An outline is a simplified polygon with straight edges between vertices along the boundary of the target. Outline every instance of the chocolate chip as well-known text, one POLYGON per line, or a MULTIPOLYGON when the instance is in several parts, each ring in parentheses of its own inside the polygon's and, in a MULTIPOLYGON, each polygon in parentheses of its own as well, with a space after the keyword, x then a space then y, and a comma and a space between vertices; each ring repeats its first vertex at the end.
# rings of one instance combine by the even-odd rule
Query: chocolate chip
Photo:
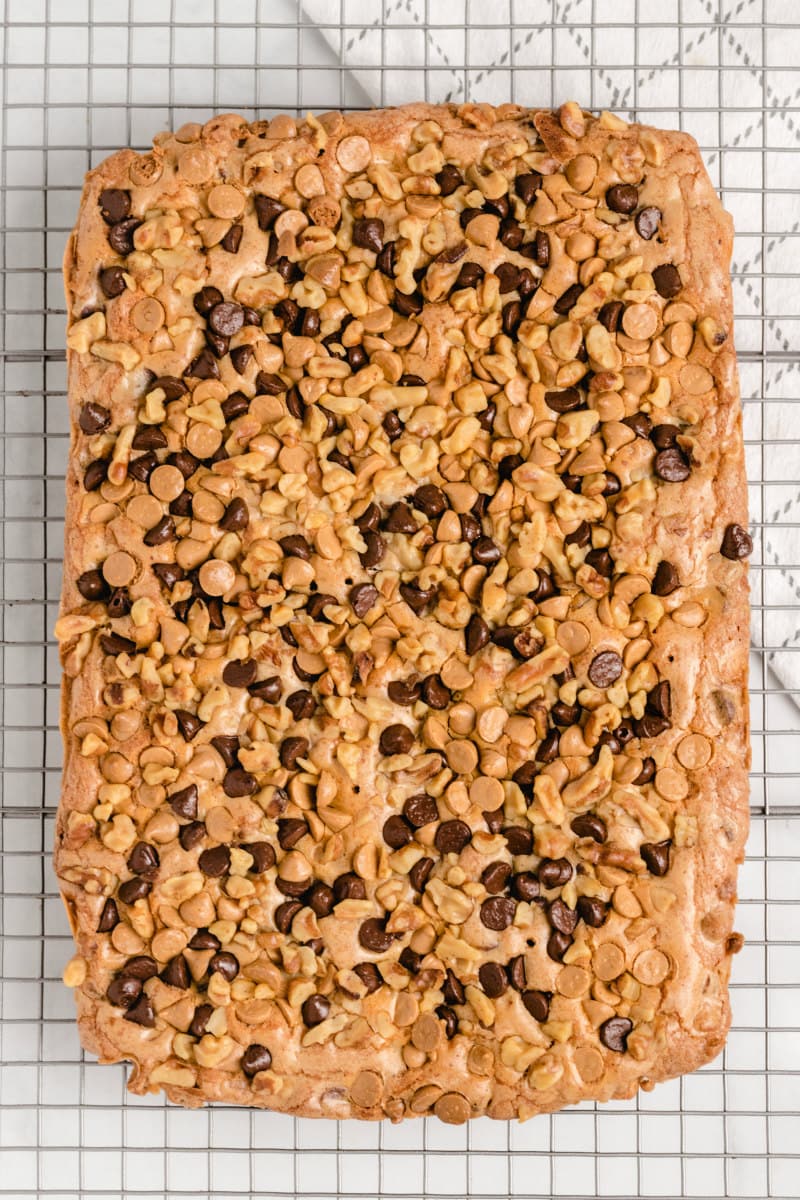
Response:
POLYGON ((481 873, 480 880, 490 895, 497 895, 505 890, 511 873, 511 866, 504 862, 494 862, 486 866, 481 873))
POLYGON ((493 566, 501 559, 501 549, 489 538, 482 535, 472 546, 472 556, 475 563, 484 566, 493 566))
POLYGON ((452 819, 441 823, 436 831, 434 842, 436 847, 441 854, 453 853, 460 854, 470 842, 472 837, 472 832, 468 824, 458 819, 452 819))
POLYGON ((386 531, 396 533, 413 534, 417 532, 418 526, 408 505, 402 502, 398 502, 392 505, 383 524, 386 531))
POLYGON ((509 852, 514 856, 530 855, 533 851, 533 830, 522 826, 509 826, 503 830, 503 835, 506 841, 509 852))
POLYGON ((551 729, 542 740, 536 752, 536 761, 547 764, 557 760, 559 753, 560 735, 557 729, 551 729))
POLYGON ((464 182, 461 174, 455 165, 451 163, 445 163, 442 169, 435 177, 439 187, 441 196, 448 196, 454 193, 464 182))
POLYGON ((281 763, 286 769, 292 770, 296 768, 298 759, 306 757, 309 749, 309 742, 307 738, 301 737, 290 737, 284 739, 281 744, 279 755, 281 763))
POLYGON ((79 422, 81 430, 88 435, 93 435, 103 431, 109 426, 111 419, 111 413, 106 407, 94 402, 88 402, 80 409, 79 422))
POLYGON ((134 874, 152 877, 158 870, 160 863, 158 852, 152 844, 141 841, 135 844, 127 860, 128 869, 134 874))
POLYGON ((580 707, 577 705, 568 705, 560 701, 554 704, 551 710, 551 716, 555 724, 561 727, 567 727, 577 722, 580 716, 580 707))
POLYGON ((448 707, 451 698, 449 691, 442 682, 439 675, 430 675, 422 682, 422 699, 431 708, 441 711, 448 707))
POLYGON ((381 753, 387 756, 399 754, 407 754, 414 744, 414 735, 408 727, 402 724, 393 724, 385 728, 380 735, 379 746, 381 753))
POLYGON ((110 1003, 116 1007, 130 1009, 138 1000, 142 993, 142 984, 140 980, 131 977, 119 976, 113 980, 108 989, 106 995, 110 1003))
POLYGON ((373 585, 364 583, 353 586, 348 593, 349 600, 355 614, 359 619, 363 618, 378 601, 379 593, 373 585))
POLYGON ((548 1020, 551 995, 552 994, 538 990, 529 990, 522 993, 522 1001, 527 1011, 537 1022, 542 1023, 548 1020))
POLYGON ((220 376, 219 367, 211 350, 207 346, 197 356, 186 369, 185 375, 203 380, 212 379, 218 380, 220 376))
POLYGON ((656 771, 656 767, 655 760, 651 757, 647 757, 643 760, 641 770, 633 782, 636 786, 642 786, 650 781, 654 778, 656 771))
POLYGON ((146 879, 140 878, 136 878, 125 882, 120 885, 118 891, 119 899, 125 904, 129 906, 135 904, 138 900, 146 898, 150 893, 152 889, 152 882, 146 879))
POLYGON ((525 871, 514 875, 511 882, 511 887, 512 893, 518 900, 529 901, 537 899, 540 895, 541 888, 538 880, 535 874, 529 871, 525 871))
POLYGON ((396 814, 389 817, 383 825, 382 832, 383 840, 393 849, 397 850, 406 845, 412 840, 413 836, 412 830, 402 816, 396 814))
POLYGON ((169 456, 167 460, 168 464, 175 466, 183 475, 187 481, 195 472, 199 465, 199 460, 188 451, 184 449, 179 451, 174 454, 169 456))
POLYGON ((481 410, 477 415, 477 419, 482 429, 491 432, 493 428, 497 413, 497 404, 491 399, 485 409, 481 410))
POLYGON ((627 1049, 627 1038, 633 1028, 633 1022, 628 1018, 615 1016, 608 1019, 601 1024, 598 1031, 601 1042, 610 1050, 619 1053, 624 1053, 627 1049))
POLYGON ((657 715, 667 718, 671 718, 671 687, 669 681, 663 679, 648 693, 647 702, 648 709, 657 715))
POLYGON ((337 877, 333 884, 334 899, 337 904, 348 899, 362 900, 366 898, 366 888, 363 880, 356 874, 352 872, 347 872, 337 877))
POLYGON ((403 681, 390 681, 387 687, 387 694, 389 699, 398 706, 409 707, 416 703, 421 698, 421 684, 413 680, 403 681))
POLYGON ((593 549, 586 554, 585 561, 589 566, 595 570, 597 574, 603 578, 612 578, 614 569, 614 563, 608 551, 604 549, 593 549))
POLYGON ((440 488, 432 484, 427 484, 418 488, 413 495, 414 506, 429 517, 440 516, 448 507, 447 498, 440 488))
POLYGON ((556 301, 553 306, 555 312, 559 315, 567 315, 577 302, 583 293, 583 289, 580 284, 574 284, 569 287, 556 301))
POLYGON ((359 928, 358 939, 361 946, 365 949, 376 954, 384 953, 389 950, 394 940, 394 935, 385 930, 385 921, 378 918, 369 918, 363 922, 359 928))
POLYGON ((577 899, 577 912, 579 919, 584 921, 587 926, 594 928, 600 928, 608 918, 608 905, 598 899, 582 896, 577 899))
POLYGON ((645 240, 651 240, 658 230, 659 224, 662 219, 662 212, 656 207, 650 206, 644 208, 638 212, 635 218, 635 227, 640 237, 645 240))
POLYGON ((561 962, 567 950, 572 943, 572 937, 558 930, 554 930, 549 936, 546 948, 548 956, 554 961, 561 962))
POLYGON ((146 1028, 153 1028, 155 1025, 155 1015, 152 1003, 147 995, 142 994, 140 998, 136 1004, 128 1010, 123 1019, 146 1028))
POLYGON ((262 231, 268 231, 278 216, 285 210, 285 206, 275 199, 265 195, 255 195, 254 202, 258 225, 262 231))
POLYGON ((218 288, 211 286, 202 287, 195 295, 193 305, 196 311, 203 316, 207 316, 215 306, 222 303, 224 298, 222 293, 218 288))
POLYGON ((365 569, 370 570, 376 568, 383 559, 385 552, 385 544, 381 538, 376 534, 372 532, 368 532, 363 535, 366 546, 365 551, 360 553, 360 560, 365 569))
POLYGON ((130 192, 120 189, 105 189, 100 193, 98 201, 103 219, 108 225, 113 225, 125 219, 130 213, 131 203, 130 192))
POLYGON ((227 768, 231 768, 236 765, 240 746, 240 742, 238 736, 234 735, 216 735, 211 740, 211 745, 215 748, 222 758, 227 768))
POLYGON ((517 176, 514 183, 515 191, 526 206, 530 205, 534 202, 536 191, 542 186, 542 176, 536 172, 526 172, 517 176))
MULTIPOLYGON (((499 239, 502 245, 509 249, 516 251, 520 249, 523 240, 524 234, 523 228, 513 216, 508 215, 501 220, 499 230, 499 239)), ((523 295, 522 289, 519 295, 523 295)))
POLYGON ((260 371, 255 380, 256 394, 275 396, 287 391, 288 386, 278 374, 260 371))
POLYGON ((753 552, 753 541, 749 533, 741 526, 737 524, 729 524, 725 530, 719 552, 726 558, 733 561, 746 558, 753 552))
POLYGON ((324 917, 330 915, 335 903, 335 895, 333 889, 323 882, 317 881, 312 886, 305 897, 306 903, 318 917, 324 917))
POLYGON ((526 989, 526 971, 524 955, 520 954, 511 958, 507 966, 507 971, 510 984, 513 989, 521 993, 526 989))
POLYGON ((180 954, 169 961, 159 977, 166 985, 176 988, 185 990, 191 986, 191 977, 188 965, 184 956, 180 954))
POLYGON ((193 850, 202 841, 205 836, 205 825, 199 821, 195 821, 188 825, 181 828, 179 832, 179 838, 182 848, 187 852, 193 850))
POLYGON ((574 386, 560 391, 547 391, 544 396, 545 402, 553 411, 562 414, 581 408, 585 402, 584 396, 574 386))
POLYGON ((515 299, 503 306, 501 313, 501 321, 503 332, 509 337, 514 337, 522 321, 523 315, 521 303, 515 299))
POLYGON ((82 597, 88 601, 98 601, 107 599, 109 595, 109 588, 100 570, 94 569, 83 573, 76 579, 76 586, 82 597))
POLYGON ((454 285, 454 289, 457 290, 476 287, 479 282, 484 278, 485 272, 483 267, 477 263, 470 261, 462 264, 458 276, 454 285))
POLYGON ((512 924, 516 910, 516 900, 501 896, 494 896, 482 902, 480 910, 480 920, 485 927, 498 932, 502 931, 512 924))
POLYGON ((368 994, 372 994, 381 986, 383 981, 377 966, 373 963, 368 962, 364 962, 355 965, 353 969, 355 973, 364 985, 368 994))
POLYGON ((88 493, 97 490, 105 480, 107 476, 109 464, 109 460, 104 459, 95 460, 89 464, 84 474, 83 481, 84 488, 88 493))
POLYGON ((654 469, 657 476, 667 482, 681 482, 687 479, 691 472, 690 467, 683 453, 676 445, 658 452, 654 461, 654 469))
POLYGON ((120 918, 115 901, 110 897, 105 900, 97 928, 97 933, 111 932, 119 922, 120 918))
POLYGON ((651 587, 652 593, 657 596, 667 596, 681 586, 677 571, 672 563, 662 560, 656 570, 651 587))
POLYGON ((583 838, 590 838, 602 845, 607 839, 607 828, 602 819, 591 813, 587 813, 578 816, 573 819, 570 827, 577 836, 583 838))
POLYGON ((232 798, 237 798, 254 795, 258 788, 258 781, 254 775, 240 767, 234 767, 226 772, 223 781, 223 789, 226 795, 232 798))
POLYGON ((588 674, 590 681, 595 687, 603 689, 610 687, 619 679, 623 671, 623 663, 619 654, 614 651, 604 651, 594 657, 589 667, 588 674))
POLYGON ((170 541, 175 539, 176 533, 174 519, 170 516, 164 515, 159 520, 144 536, 143 540, 145 545, 149 547, 155 547, 163 545, 170 541))
POLYGON ((276 908, 274 915, 274 919, 277 930, 282 933, 287 933, 290 929, 295 916, 302 910, 303 906, 298 900, 291 900, 283 903, 276 908))
POLYGON ((401 436, 404 427, 398 415, 393 410, 384 415, 382 422, 382 426, 391 443, 401 436))
POLYGON ((286 703, 296 721, 310 718, 314 713, 316 707, 316 703, 311 692, 305 689, 301 689, 293 693, 287 698, 286 703))
POLYGON ((138 426, 132 442, 132 448, 138 450, 153 450, 165 448, 168 444, 166 436, 158 426, 138 426))
POLYGON ((617 184, 607 189, 605 198, 607 206, 611 211, 621 214, 628 215, 634 211, 638 203, 638 190, 631 184, 617 184))
POLYGON ((148 955, 137 955, 128 960, 124 966, 121 973, 126 977, 133 978, 141 982, 146 982, 147 980, 156 976, 158 972, 158 967, 155 959, 148 955))
POLYGON ((609 332, 614 333, 619 329, 620 323, 624 309, 624 305, 621 301, 615 300, 608 302, 602 306, 598 313, 598 320, 609 332))
POLYGON ((192 784, 168 796, 168 802, 173 812, 177 817, 187 820, 196 820, 198 813, 198 790, 196 785, 192 784))
POLYGON ((445 1000, 448 1005, 462 1005, 466 1003, 466 994, 464 986, 451 969, 447 967, 445 975, 445 979, 442 988, 443 995, 445 1000))
POLYGON ((278 840, 282 850, 291 850, 310 831, 306 820, 295 818, 280 818, 278 822, 278 840))
POLYGON ((208 965, 208 974, 219 973, 226 981, 231 982, 235 979, 239 971, 239 962, 233 953, 225 951, 220 951, 213 956, 208 965))
POLYGON ((377 218, 359 218, 353 221, 352 240, 354 245, 378 253, 383 248, 384 230, 384 222, 377 218))
POLYGON ((198 865, 203 874, 212 878, 221 878, 230 873, 231 860, 230 849, 224 845, 220 845, 206 850, 199 855, 198 865))
POLYGON ((486 962, 481 965, 478 974, 480 985, 487 996, 492 999, 498 998, 505 993, 508 987, 508 977, 505 969, 502 964, 495 962, 486 962))
POLYGON ((424 589, 419 586, 415 580, 409 583, 401 584, 399 590, 402 598, 417 615, 421 615, 438 591, 435 587, 424 589))
POLYGON ((578 921, 578 913, 572 909, 561 899, 557 899, 550 904, 547 910, 548 918, 553 928, 570 936, 574 931, 578 921))
POLYGON ((672 264, 664 264, 655 268, 652 272, 653 281, 658 292, 664 299, 671 299, 678 295, 682 288, 682 283, 680 275, 676 267, 672 264))
POLYGON ((572 878, 573 868, 568 859, 562 857, 557 859, 543 858, 539 865, 537 873, 540 884, 547 889, 564 886, 572 878))
POLYGON ((432 859, 428 857, 423 857, 416 862, 409 872, 409 879, 413 888, 418 892, 423 892, 429 877, 433 869, 434 863, 432 859))
POLYGON ((223 681, 228 687, 243 688, 248 687, 255 681, 257 673, 257 663, 253 658, 244 660, 236 660, 226 663, 222 675, 223 681))
POLYGON ((396 244, 394 241, 386 242, 378 254, 376 260, 376 267, 381 273, 389 278, 393 278, 396 266, 397 255, 396 244))
POLYGON ((423 956, 415 951, 410 947, 404 948, 399 957, 399 962, 406 970, 415 975, 419 973, 423 956))
POLYGON ((258 1043, 252 1043, 245 1050, 241 1060, 242 1071, 249 1079, 261 1072, 270 1069, 272 1062, 272 1055, 266 1047, 258 1043))
POLYGON ((117 222, 110 227, 107 234, 109 244, 114 251, 122 257, 126 257, 134 251, 133 235, 142 223, 135 218, 129 218, 117 222))
POLYGON ((671 839, 667 839, 658 843, 642 843, 640 847, 640 855, 651 874, 660 877, 666 875, 669 869, 669 862, 671 839))
POLYGON ((475 614, 470 618, 465 631, 465 642, 467 654, 472 656, 489 643, 490 637, 489 627, 481 616, 475 614))
POLYGON ((191 741, 197 735, 204 724, 197 715, 185 710, 175 710, 175 715, 181 734, 185 741, 191 741))
POLYGON ((244 326, 244 313, 241 305, 233 302, 223 302, 217 304, 209 311, 207 319, 210 327, 217 334, 226 338, 233 337, 244 326))
POLYGON ((253 864, 250 868, 250 872, 254 874, 263 874, 275 864, 275 852, 270 843, 263 841, 243 844, 241 848, 253 857, 253 864))

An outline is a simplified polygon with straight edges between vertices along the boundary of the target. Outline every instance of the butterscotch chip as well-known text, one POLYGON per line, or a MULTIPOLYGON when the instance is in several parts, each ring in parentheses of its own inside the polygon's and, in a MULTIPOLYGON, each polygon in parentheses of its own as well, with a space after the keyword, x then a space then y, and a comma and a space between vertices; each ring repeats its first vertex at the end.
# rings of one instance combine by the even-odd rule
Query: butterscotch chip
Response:
POLYGON ((461 104, 252 121, 227 113, 158 137, 151 154, 120 153, 90 172, 66 259, 71 437, 63 603, 55 628, 64 669, 65 770, 55 862, 75 930, 76 956, 67 972, 87 1048, 137 1065, 131 1088, 334 1118, 523 1116, 588 1099, 630 1096, 720 1048, 736 882, 746 823, 746 561, 750 552, 726 270, 731 234, 692 141, 564 104, 555 112, 461 104))
POLYGON ((591 976, 587 970, 577 965, 568 965, 559 972, 556 981, 556 987, 560 994, 570 998, 577 998, 585 994, 591 983, 591 976))
POLYGON ((574 1057, 575 1067, 584 1082, 590 1083, 602 1078, 604 1070, 604 1062, 602 1054, 597 1048, 587 1045, 581 1045, 575 1048, 574 1057))
POLYGON ((146 298, 137 302, 134 306, 131 313, 132 320, 137 329, 142 333, 148 334, 154 332, 164 324, 165 318, 164 308, 159 301, 153 298, 146 298))
POLYGON ((358 135, 354 135, 343 138, 338 144, 336 155, 339 164, 346 172, 353 173, 364 170, 369 164, 371 157, 371 148, 366 138, 358 135))
POLYGON ((199 578, 201 586, 208 595, 215 596, 223 596, 233 585, 235 581, 235 573, 233 567, 227 562, 216 559, 212 559, 202 565, 199 572, 199 578))
POLYGON ((103 564, 103 575, 106 581, 113 587, 124 587, 130 583, 136 574, 136 560, 125 551, 117 551, 109 555, 103 564))
POLYGON ((155 468, 150 477, 148 482, 151 492, 160 500, 167 502, 174 500, 183 492, 185 480, 181 472, 174 466, 165 464, 155 468))
POLYGON ((350 1088, 350 1097, 356 1105, 362 1108, 372 1108, 380 1102, 383 1092, 383 1080, 375 1071, 363 1070, 355 1078, 350 1088))
POLYGON ((210 190, 207 200, 209 211, 216 217, 234 220, 240 216, 244 209, 244 196, 237 188, 228 184, 222 184, 214 187, 210 190))
POLYGON ((621 948, 614 943, 604 942, 596 949, 592 957, 592 966, 595 974, 601 981, 610 981, 617 978, 625 968, 625 955, 621 948))
POLYGON ((689 785, 688 781, 683 773, 671 767, 665 767, 656 772, 654 781, 656 789, 663 798, 670 801, 676 802, 685 798, 689 790, 689 785))
POLYGON ((505 799, 504 789, 500 780, 494 778, 481 776, 470 784, 469 793, 471 802, 483 811, 496 811, 503 806, 505 799))
POLYGON ((648 986, 661 984, 669 973, 670 967, 669 960, 665 954, 657 949, 650 949, 639 954, 633 962, 632 973, 639 982, 648 986))
POLYGON ((444 1123, 456 1125, 462 1124, 468 1120, 471 1114, 470 1104, 463 1095, 453 1092, 448 1092, 439 1097, 434 1106, 435 1115, 444 1123))
POLYGON ((144 494, 135 497, 129 502, 126 508, 126 515, 132 520, 143 526, 146 530, 156 525, 163 515, 163 510, 162 506, 155 497, 144 494))
POLYGON ((423 1013, 413 1023, 411 1036, 414 1046, 427 1053, 435 1049, 442 1039, 442 1024, 432 1013, 423 1013))
POLYGON ((712 755, 712 745, 708 738, 700 734, 691 734, 681 740, 676 749, 676 756, 681 765, 690 770, 696 770, 708 765, 712 755))

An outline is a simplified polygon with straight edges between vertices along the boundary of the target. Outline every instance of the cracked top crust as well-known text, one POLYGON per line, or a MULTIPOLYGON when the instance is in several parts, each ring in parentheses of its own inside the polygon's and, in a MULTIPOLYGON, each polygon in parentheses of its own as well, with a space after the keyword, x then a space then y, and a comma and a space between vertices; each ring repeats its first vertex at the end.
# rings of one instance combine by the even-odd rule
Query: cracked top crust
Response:
POLYGON ((150 154, 122 150, 89 174, 65 261, 72 430, 61 616, 65 764, 55 863, 78 949, 64 977, 75 990, 82 1042, 104 1061, 130 1060, 133 1092, 158 1090, 186 1106, 213 1099, 326 1117, 525 1117, 588 1098, 624 1097, 713 1058, 725 1040, 736 873, 747 829, 747 512, 728 272, 732 232, 691 138, 592 116, 570 102, 557 111, 446 105, 248 123, 230 113, 156 138, 150 154))

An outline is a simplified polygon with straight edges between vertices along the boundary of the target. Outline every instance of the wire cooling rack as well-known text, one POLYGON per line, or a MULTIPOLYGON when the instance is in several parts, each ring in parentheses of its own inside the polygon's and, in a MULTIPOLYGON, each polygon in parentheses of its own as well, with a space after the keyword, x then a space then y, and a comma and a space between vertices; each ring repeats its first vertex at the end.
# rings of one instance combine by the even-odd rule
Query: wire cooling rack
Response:
POLYGON ((2 244, 2 532, 4 560, 2 622, 2 992, 0 1030, 0 1196, 109 1197, 159 1196, 364 1198, 525 1197, 797 1197, 800 1192, 800 709, 800 659, 794 658, 800 552, 790 550, 794 528, 800 545, 800 445, 797 441, 800 227, 797 180, 800 163, 800 27, 796 0, 356 0, 232 0, 6 0, 3 5, 2 244), (85 170, 121 145, 146 146, 156 130, 233 108, 254 115, 403 101, 421 96, 545 104, 570 98, 694 133, 738 228, 734 278, 756 553, 751 566, 754 609, 752 830, 737 923, 749 940, 733 972, 734 1025, 724 1054, 704 1070, 630 1102, 579 1108, 517 1126, 481 1120, 459 1130, 420 1120, 398 1126, 306 1121, 221 1107, 187 1114, 156 1099, 126 1098, 122 1067, 99 1067, 81 1053, 60 971, 72 948, 49 861, 59 780, 58 663, 51 637, 60 578, 63 472, 67 447, 61 258, 85 170))

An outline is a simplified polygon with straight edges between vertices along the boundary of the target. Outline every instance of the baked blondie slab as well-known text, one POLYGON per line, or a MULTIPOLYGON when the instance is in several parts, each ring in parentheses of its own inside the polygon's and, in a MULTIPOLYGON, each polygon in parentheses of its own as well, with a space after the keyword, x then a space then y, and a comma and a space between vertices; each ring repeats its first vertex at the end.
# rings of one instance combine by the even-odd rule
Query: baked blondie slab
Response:
POLYGON ((255 122, 229 114, 156 137, 151 153, 119 152, 89 174, 65 260, 72 429, 61 618, 65 760, 55 863, 78 949, 64 976, 75 991, 82 1042, 104 1061, 131 1061, 130 1087, 189 1105, 215 1100, 325 1117, 525 1117, 581 1100, 625 1097, 713 1058, 726 1037, 736 878, 747 829, 747 512, 729 280, 732 231, 691 138, 591 115, 569 102, 556 112, 455 104, 255 122))

